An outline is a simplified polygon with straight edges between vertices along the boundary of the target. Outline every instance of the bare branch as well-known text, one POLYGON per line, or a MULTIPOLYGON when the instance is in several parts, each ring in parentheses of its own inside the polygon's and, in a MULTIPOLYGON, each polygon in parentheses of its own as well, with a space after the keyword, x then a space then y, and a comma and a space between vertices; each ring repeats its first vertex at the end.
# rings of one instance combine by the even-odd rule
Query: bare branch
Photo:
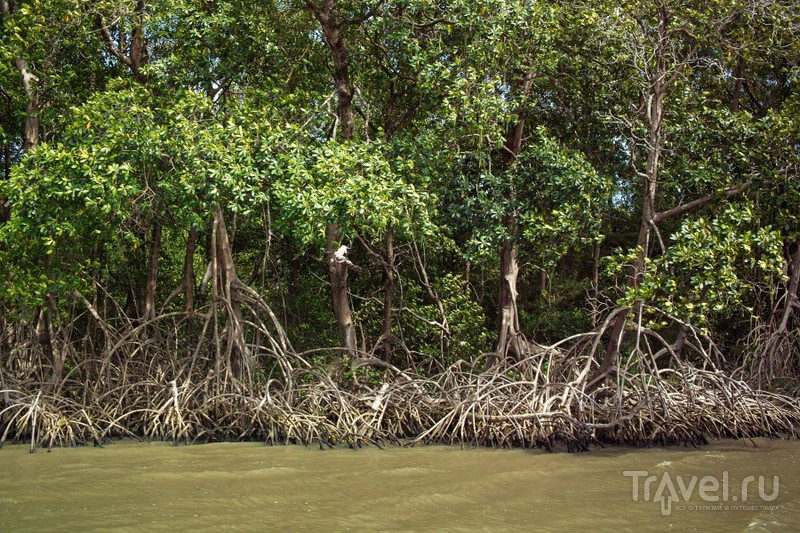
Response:
POLYGON ((702 206, 716 199, 723 198, 728 198, 739 195, 745 192, 752 186, 753 182, 749 180, 743 184, 737 187, 732 187, 721 193, 712 193, 692 201, 655 214, 652 221, 656 224, 667 218, 680 215, 702 206))
POLYGON ((134 70, 134 67, 131 58, 127 56, 115 45, 108 26, 102 16, 98 14, 97 18, 100 31, 107 48, 110 53, 128 67, 134 70))

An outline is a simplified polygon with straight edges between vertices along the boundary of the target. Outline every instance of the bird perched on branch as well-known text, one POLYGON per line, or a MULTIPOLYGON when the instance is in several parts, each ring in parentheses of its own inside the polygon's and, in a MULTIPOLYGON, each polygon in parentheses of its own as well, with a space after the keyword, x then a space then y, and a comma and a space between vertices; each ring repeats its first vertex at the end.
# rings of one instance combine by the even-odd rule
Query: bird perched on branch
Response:
POLYGON ((334 252, 333 256, 333 260, 340 262, 347 262, 348 260, 347 255, 348 251, 348 247, 346 245, 342 245, 334 252))
POLYGON ((330 262, 343 263, 348 269, 352 269, 356 272, 360 272, 361 268, 351 262, 347 256, 348 252, 348 248, 346 245, 342 245, 334 252, 330 262))

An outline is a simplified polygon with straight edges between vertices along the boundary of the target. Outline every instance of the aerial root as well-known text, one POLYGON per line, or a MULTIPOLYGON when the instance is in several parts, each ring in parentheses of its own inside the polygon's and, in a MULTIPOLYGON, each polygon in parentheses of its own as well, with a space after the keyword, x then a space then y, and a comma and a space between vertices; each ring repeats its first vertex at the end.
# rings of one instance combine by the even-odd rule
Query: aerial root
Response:
POLYGON ((115 436, 183 443, 248 440, 274 444, 317 445, 322 448, 437 443, 476 446, 537 448, 581 451, 606 443, 639 446, 666 445, 702 445, 710 438, 795 437, 800 419, 800 405, 796 398, 757 389, 748 380, 731 377, 713 366, 714 353, 704 353, 701 342, 686 343, 696 352, 680 356, 655 334, 647 333, 637 349, 619 358, 618 365, 599 388, 587 386, 592 369, 597 368, 600 331, 576 336, 551 347, 534 347, 526 357, 485 368, 482 360, 457 362, 427 375, 394 367, 365 353, 352 366, 365 377, 356 382, 313 368, 309 354, 288 353, 275 344, 248 347, 260 368, 273 369, 256 374, 252 369, 237 375, 194 346, 180 357, 166 347, 180 345, 179 339, 169 336, 169 328, 164 328, 163 344, 120 334, 107 357, 75 363, 58 387, 37 385, 34 379, 19 380, 9 371, 2 375, 4 386, 0 393, 0 442, 29 442, 32 451, 40 447, 103 444, 115 436))

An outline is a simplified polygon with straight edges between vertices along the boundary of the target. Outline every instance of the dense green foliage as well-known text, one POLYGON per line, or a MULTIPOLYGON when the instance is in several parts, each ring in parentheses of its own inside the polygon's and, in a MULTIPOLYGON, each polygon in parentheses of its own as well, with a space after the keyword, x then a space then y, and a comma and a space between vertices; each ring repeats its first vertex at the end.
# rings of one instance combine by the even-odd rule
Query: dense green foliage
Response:
MULTIPOLYGON (((505 297, 527 341, 549 344, 600 325, 609 308, 647 309, 646 323, 665 336, 675 335, 675 324, 692 324, 733 350, 765 323, 797 333, 797 286, 789 281, 798 268, 800 194, 798 134, 800 130, 800 7, 794 2, 742 0, 703 2, 553 2, 518 0, 218 1, 10 0, 0 22, 0 142, 2 149, 0 248, 1 361, 11 359, 15 345, 46 311, 56 314, 54 337, 64 323, 95 336, 78 294, 108 320, 149 318, 144 310, 154 302, 159 312, 199 310, 216 288, 203 275, 220 256, 218 228, 224 216, 235 272, 218 283, 250 286, 274 312, 295 349, 327 348, 337 343, 327 275, 332 251, 348 245, 348 260, 362 268, 347 279, 359 350, 369 353, 387 341, 388 359, 401 366, 433 360, 446 365, 493 351, 505 297), (519 273, 500 257, 512 249, 519 273)), ((236 317, 243 297, 221 292, 230 305, 221 312, 236 317)))

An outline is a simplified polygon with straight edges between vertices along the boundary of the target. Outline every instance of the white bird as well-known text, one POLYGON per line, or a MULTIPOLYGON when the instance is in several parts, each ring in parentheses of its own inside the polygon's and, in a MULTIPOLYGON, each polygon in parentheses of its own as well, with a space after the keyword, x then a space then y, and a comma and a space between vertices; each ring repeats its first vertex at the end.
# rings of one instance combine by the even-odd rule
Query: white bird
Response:
POLYGON ((338 262, 345 262, 349 260, 347 258, 348 248, 346 245, 342 245, 335 251, 333 255, 333 259, 338 262))
POLYGON ((348 248, 346 245, 342 245, 334 252, 330 262, 334 264, 334 262, 345 265, 346 269, 352 270, 356 272, 360 272, 361 268, 354 264, 347 258, 348 248))

